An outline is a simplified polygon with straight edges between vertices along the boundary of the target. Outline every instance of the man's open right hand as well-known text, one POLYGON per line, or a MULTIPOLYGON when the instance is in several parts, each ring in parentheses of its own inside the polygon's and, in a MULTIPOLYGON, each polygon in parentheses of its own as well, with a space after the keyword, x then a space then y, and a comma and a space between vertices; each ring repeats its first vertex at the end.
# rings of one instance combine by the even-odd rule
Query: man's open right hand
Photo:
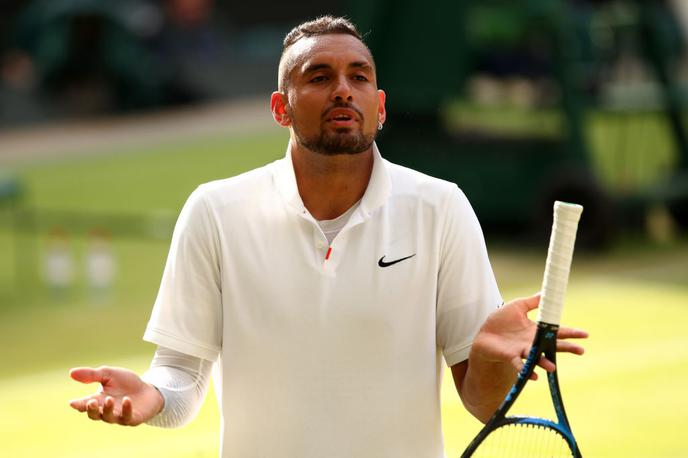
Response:
POLYGON ((98 368, 78 367, 71 370, 69 375, 75 380, 82 383, 92 383, 97 382, 102 384, 95 394, 70 401, 70 406, 80 412, 86 412, 89 418, 93 420, 100 420, 109 423, 131 426, 135 426, 147 421, 159 413, 164 405, 164 399, 157 389, 144 381, 135 373, 127 369, 107 366, 102 366, 98 368))

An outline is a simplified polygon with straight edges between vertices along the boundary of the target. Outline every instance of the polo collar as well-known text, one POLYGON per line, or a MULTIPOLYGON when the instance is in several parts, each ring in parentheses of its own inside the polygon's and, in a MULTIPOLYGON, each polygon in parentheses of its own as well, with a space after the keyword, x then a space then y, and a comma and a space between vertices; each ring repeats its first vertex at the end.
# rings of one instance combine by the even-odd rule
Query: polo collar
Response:
MULTIPOLYGON (((386 161, 381 156, 376 143, 373 143, 373 168, 369 182, 361 201, 359 209, 366 218, 385 203, 390 194, 391 188, 391 181, 386 161)), ((299 194, 295 176, 290 148, 288 146, 284 159, 277 161, 273 174, 276 186, 286 203, 298 213, 303 213, 307 211, 299 194)))
POLYGON ((391 181, 388 168, 388 163, 381 156, 376 143, 373 143, 373 154, 374 160, 373 167, 370 179, 364 195, 361 200, 361 204, 360 208, 366 216, 369 216, 379 208, 382 207, 387 200, 391 192, 391 181))

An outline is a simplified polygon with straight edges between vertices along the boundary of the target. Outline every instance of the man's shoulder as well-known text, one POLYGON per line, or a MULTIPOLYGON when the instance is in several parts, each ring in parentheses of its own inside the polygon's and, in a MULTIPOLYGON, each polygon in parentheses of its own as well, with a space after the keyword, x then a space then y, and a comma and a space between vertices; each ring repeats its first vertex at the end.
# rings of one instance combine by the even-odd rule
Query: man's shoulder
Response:
POLYGON ((439 203, 462 193, 456 183, 428 175, 419 171, 385 160, 385 161, 392 185, 392 191, 394 196, 415 196, 421 199, 439 203))
POLYGON ((227 203, 231 201, 248 200, 258 197, 270 189, 273 178, 273 169, 280 160, 259 167, 239 174, 231 177, 215 180, 201 184, 196 190, 195 193, 202 195, 204 199, 213 204, 220 204, 227 203))

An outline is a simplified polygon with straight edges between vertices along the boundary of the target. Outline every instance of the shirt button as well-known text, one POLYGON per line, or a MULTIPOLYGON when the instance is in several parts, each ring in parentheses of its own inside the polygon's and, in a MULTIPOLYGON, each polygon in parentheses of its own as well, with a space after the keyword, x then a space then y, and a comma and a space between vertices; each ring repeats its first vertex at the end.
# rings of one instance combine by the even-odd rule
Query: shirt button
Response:
POLYGON ((319 249, 323 249, 325 247, 325 243, 322 241, 317 241, 316 243, 316 247, 319 249))

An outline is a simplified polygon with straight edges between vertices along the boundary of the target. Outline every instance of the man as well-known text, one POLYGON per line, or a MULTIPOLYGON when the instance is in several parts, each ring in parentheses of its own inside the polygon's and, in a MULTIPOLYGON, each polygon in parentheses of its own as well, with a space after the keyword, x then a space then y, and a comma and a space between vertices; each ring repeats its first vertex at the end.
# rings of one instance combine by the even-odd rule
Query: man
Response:
MULTIPOLYGON (((525 314, 538 305, 538 295, 502 305, 475 214, 457 186, 384 161, 373 140, 385 121, 385 93, 377 88, 374 60, 354 26, 342 18, 325 17, 300 25, 287 35, 279 69, 279 91, 272 94, 271 105, 274 120, 291 131, 286 158, 237 177, 202 185, 189 198, 178 220, 159 294, 144 338, 159 346, 151 368, 142 379, 128 370, 110 367, 73 369, 72 377, 81 382, 101 382, 101 391, 70 403, 92 419, 128 425, 145 422, 172 427, 190 420, 203 398, 212 361, 218 365, 216 384, 222 412, 222 457, 443 457, 440 418, 441 356, 451 368, 456 387, 467 409, 482 421, 488 419, 514 379, 531 342, 535 327, 525 314)), ((559 350, 582 354, 582 347, 562 339, 559 350)), ((561 329, 561 339, 585 337, 584 331, 561 329)), ((553 370, 552 362, 542 361, 545 370, 553 370)))

